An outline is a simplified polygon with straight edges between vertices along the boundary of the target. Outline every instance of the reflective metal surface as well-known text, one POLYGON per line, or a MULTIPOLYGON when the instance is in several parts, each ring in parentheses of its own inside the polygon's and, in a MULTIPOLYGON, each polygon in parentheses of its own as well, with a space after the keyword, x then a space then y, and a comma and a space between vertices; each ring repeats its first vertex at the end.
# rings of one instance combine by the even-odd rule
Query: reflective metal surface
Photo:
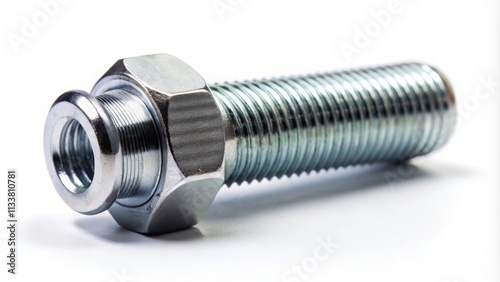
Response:
POLYGON ((302 173, 322 169, 383 161, 403 160, 428 153, 442 146, 449 138, 454 128, 456 115, 453 92, 443 75, 432 67, 422 64, 405 64, 360 70, 276 79, 217 84, 209 87, 198 73, 182 61, 170 55, 160 54, 122 59, 115 63, 88 94, 82 91, 71 91, 60 96, 50 110, 45 127, 45 151, 49 173, 60 196, 72 209, 85 214, 95 214, 108 209, 117 222, 124 227, 140 233, 164 233, 195 225, 212 202, 222 185, 302 173))
POLYGON ((404 160, 428 153, 440 147, 449 139, 455 124, 455 103, 452 91, 445 79, 438 71, 424 64, 403 64, 377 68, 276 79, 228 83, 210 86, 231 127, 227 150, 228 160, 226 184, 263 179, 329 168, 384 161, 404 160))
POLYGON ((44 141, 46 161, 50 176, 58 193, 68 206, 81 213, 88 214, 96 214, 109 208, 114 202, 119 192, 121 186, 122 160, 119 138, 117 131, 104 109, 96 99, 83 91, 73 91, 62 94, 55 102, 49 112, 46 123, 44 141))

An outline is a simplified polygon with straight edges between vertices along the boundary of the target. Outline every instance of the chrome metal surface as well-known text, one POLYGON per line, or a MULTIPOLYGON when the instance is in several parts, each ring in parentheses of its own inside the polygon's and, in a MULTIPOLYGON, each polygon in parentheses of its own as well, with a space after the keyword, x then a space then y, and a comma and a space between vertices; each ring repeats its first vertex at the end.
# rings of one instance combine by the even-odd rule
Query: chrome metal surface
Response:
POLYGON ((85 214, 95 214, 108 209, 117 222, 124 227, 140 233, 161 233, 187 228, 197 223, 224 183, 228 185, 343 166, 385 161, 404 160, 428 153, 442 146, 450 137, 454 127, 456 116, 453 92, 445 77, 437 70, 425 64, 405 64, 358 70, 274 79, 217 84, 209 87, 198 73, 182 61, 170 55, 159 54, 118 60, 97 83, 89 94, 82 91, 67 92, 58 98, 49 112, 45 129, 45 154, 50 175, 58 193, 71 208, 85 214))
POLYGON ((454 98, 449 85, 441 74, 432 67, 422 64, 402 64, 393 66, 277 79, 248 81, 213 85, 211 89, 231 127, 226 156, 231 159, 226 167, 226 184, 239 183, 266 178, 288 176, 316 170, 383 161, 405 160, 417 156, 426 154, 442 146, 452 133, 455 122, 454 98))
POLYGON ((103 108, 96 98, 82 91, 71 91, 63 94, 54 103, 48 115, 45 127, 44 143, 47 166, 53 183, 61 198, 74 210, 85 214, 95 214, 108 209, 114 202, 119 192, 121 186, 122 164, 122 158, 119 139, 116 129, 103 108))
POLYGON ((129 92, 120 89, 109 91, 95 97, 103 107, 117 130, 120 140, 120 150, 122 157, 122 164, 121 183, 119 192, 117 196, 117 202, 126 206, 135 206, 143 204, 152 194, 151 187, 155 187, 158 182, 160 174, 161 157, 159 136, 150 113, 143 103, 137 96, 129 92))

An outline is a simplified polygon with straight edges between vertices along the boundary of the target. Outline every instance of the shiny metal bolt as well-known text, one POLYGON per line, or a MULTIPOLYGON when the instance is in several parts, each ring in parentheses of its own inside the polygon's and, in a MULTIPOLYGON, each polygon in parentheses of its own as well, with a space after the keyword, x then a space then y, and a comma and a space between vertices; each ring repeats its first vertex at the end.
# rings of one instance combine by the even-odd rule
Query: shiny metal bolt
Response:
POLYGON ((449 138, 454 128, 456 115, 453 91, 441 72, 426 64, 412 63, 357 70, 273 79, 207 85, 197 72, 173 56, 161 54, 120 60, 100 79, 90 94, 80 91, 70 91, 60 96, 49 111, 45 131, 45 151, 50 175, 58 193, 70 207, 83 214, 95 214, 108 209, 119 224, 134 231, 144 233, 162 233, 189 227, 197 223, 223 184, 227 185, 344 166, 387 161, 405 160, 428 153, 442 146, 449 138))

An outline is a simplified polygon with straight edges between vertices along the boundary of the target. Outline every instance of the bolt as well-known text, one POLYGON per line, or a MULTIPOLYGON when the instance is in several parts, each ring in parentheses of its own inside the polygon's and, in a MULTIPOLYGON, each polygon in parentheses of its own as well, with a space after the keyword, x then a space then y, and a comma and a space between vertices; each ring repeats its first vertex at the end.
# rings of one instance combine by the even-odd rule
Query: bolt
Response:
POLYGON ((229 185, 332 168, 385 161, 400 161, 427 154, 443 145, 450 137, 456 121, 455 100, 450 84, 439 70, 425 64, 411 63, 348 71, 220 84, 208 86, 196 72, 177 58, 167 55, 153 55, 119 60, 98 82, 90 94, 80 91, 67 92, 59 97, 50 110, 45 129, 45 149, 48 168, 56 189, 67 204, 77 211, 86 214, 95 214, 108 209, 119 224, 134 231, 144 233, 162 233, 189 227, 197 223, 223 184, 229 185))

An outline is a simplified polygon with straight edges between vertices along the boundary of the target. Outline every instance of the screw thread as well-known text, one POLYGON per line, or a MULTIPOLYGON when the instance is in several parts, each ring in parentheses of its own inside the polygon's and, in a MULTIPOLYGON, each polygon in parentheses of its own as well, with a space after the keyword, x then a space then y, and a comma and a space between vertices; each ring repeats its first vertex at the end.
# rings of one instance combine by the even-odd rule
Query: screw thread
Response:
POLYGON ((456 118, 453 91, 442 74, 428 65, 411 63, 374 68, 285 78, 216 84, 210 87, 226 120, 226 151, 226 184, 249 182, 266 178, 279 177, 324 169, 384 161, 404 160, 429 153, 443 145, 449 138, 453 130, 456 118))
POLYGON ((120 140, 120 146, 122 153, 122 169, 121 188, 117 197, 122 204, 130 204, 134 199, 125 200, 128 198, 140 194, 150 195, 150 188, 154 186, 158 178, 157 174, 159 163, 159 146, 158 136, 151 115, 140 99, 134 95, 122 90, 112 90, 96 97, 96 98, 102 105, 111 119, 118 132, 120 140))

